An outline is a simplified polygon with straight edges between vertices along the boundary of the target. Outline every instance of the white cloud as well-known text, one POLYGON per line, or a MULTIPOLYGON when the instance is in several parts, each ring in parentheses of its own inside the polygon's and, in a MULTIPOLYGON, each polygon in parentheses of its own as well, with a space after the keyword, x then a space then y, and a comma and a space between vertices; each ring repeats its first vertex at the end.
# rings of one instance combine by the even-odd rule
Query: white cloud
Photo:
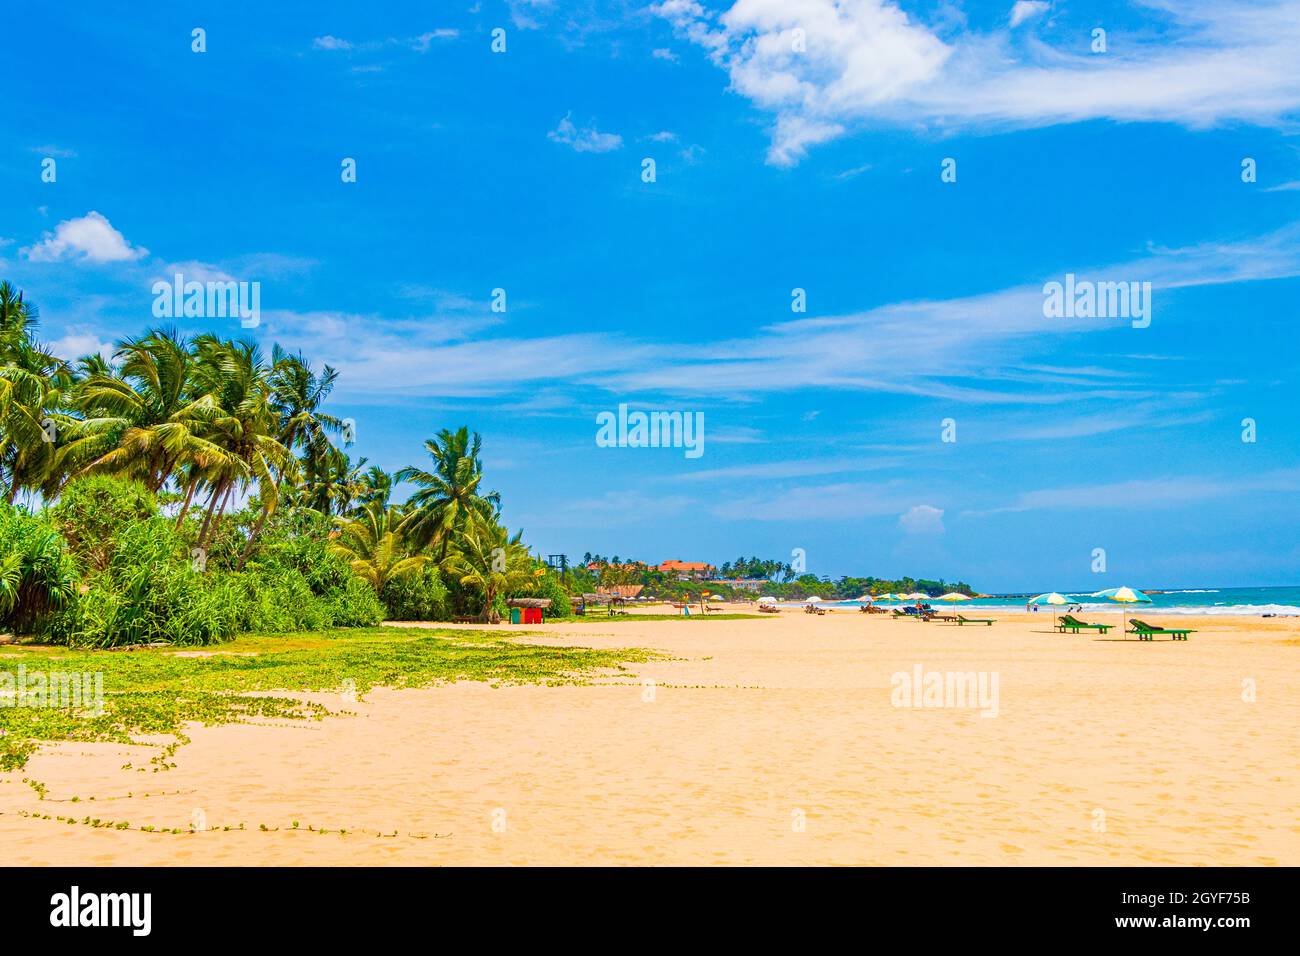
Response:
POLYGON ((1025 21, 1044 13, 1051 5, 1044 0, 1018 0, 1012 7, 1009 19, 1009 27, 1015 28, 1025 21))
POLYGON ((59 147, 55 145, 44 145, 42 146, 32 147, 30 151, 40 155, 61 158, 72 158, 78 155, 73 149, 59 147))
POLYGON ((661 131, 650 135, 648 139, 655 142, 674 142, 678 138, 676 133, 669 131, 661 131))
POLYGON ((331 51, 345 51, 353 49, 353 44, 349 41, 329 35, 314 38, 313 45, 315 49, 331 51))
POLYGON ((553 0, 506 0, 513 24, 520 29, 541 29, 541 24, 535 13, 549 11, 553 4, 553 0))
POLYGON ((102 263, 137 260, 147 255, 149 251, 141 247, 134 247, 114 228, 106 217, 93 210, 82 217, 61 222, 52 233, 47 232, 41 241, 20 251, 28 260, 36 262, 53 262, 67 259, 96 263, 102 263))
POLYGON ((426 53, 435 40, 454 39, 459 36, 459 31, 455 29, 442 28, 426 32, 405 42, 419 53, 426 53))
POLYGON ((939 535, 945 532, 943 521, 944 510, 928 505, 916 505, 900 516, 898 522, 903 531, 910 535, 939 535))
POLYGON ((556 129, 548 133, 547 137, 553 141, 570 147, 577 152, 586 152, 601 153, 613 151, 622 148, 623 142, 621 135, 600 132, 593 127, 578 128, 572 121, 570 113, 561 119, 556 129))
POLYGON ((841 136, 852 126, 874 123, 941 128, 1038 126, 1095 119, 1172 122, 1198 128, 1235 120, 1279 126, 1300 108, 1300 2, 1289 0, 1250 6, 1195 0, 1173 6, 1151 5, 1161 29, 1111 40, 1108 51, 1101 55, 1013 41, 1010 27, 987 33, 948 30, 948 41, 910 18, 890 0, 740 0, 720 15, 691 0, 667 0, 651 8, 729 74, 731 88, 774 116, 768 162, 793 166, 815 145, 841 136), (804 30, 804 50, 798 50, 796 30, 804 30))
MULTIPOLYGON (((649 393, 741 399, 811 388, 931 396, 962 403, 1069 407, 1096 418, 1034 431, 1032 421, 1014 420, 1001 431, 986 432, 997 440, 1079 437, 1141 424, 1126 413, 1106 420, 1098 408, 1082 409, 1082 401, 1144 403, 1149 412, 1178 420, 1190 414, 1185 399, 1169 406, 1150 404, 1165 396, 1151 384, 1162 377, 1143 360, 1144 373, 1130 373, 1092 363, 1059 368, 1044 361, 1044 342, 1056 336, 1117 330, 1122 319, 1044 319, 1041 282, 953 299, 901 301, 846 315, 794 319, 762 326, 737 339, 651 342, 605 332, 534 337, 492 338, 487 335, 502 317, 488 313, 483 301, 416 285, 399 290, 420 310, 405 319, 328 312, 300 313, 263 310, 263 324, 279 342, 306 349, 347 372, 345 383, 357 392, 471 397, 512 395, 544 383, 630 395, 649 393)), ((1153 251, 1141 261, 1077 271, 1092 277, 1122 276, 1148 278, 1156 291, 1155 324, 1162 323, 1160 289, 1300 275, 1300 225, 1251 239, 1153 251)), ((896 502, 894 515, 916 502, 896 502)))
POLYGON ((679 62, 679 57, 672 50, 665 48, 657 48, 652 50, 652 57, 674 63, 679 62))
MULTIPOLYGON (((373 40, 356 43, 348 40, 330 35, 326 35, 314 38, 312 45, 314 49, 334 52, 373 51, 390 46, 399 46, 406 47, 422 54, 427 52, 435 41, 459 38, 459 30, 451 28, 437 28, 412 37, 391 37, 384 40, 373 40)), ((380 70, 378 67, 359 67, 355 70, 380 70)))
POLYGON ((113 351, 112 344, 103 340, 92 331, 72 331, 50 344, 50 349, 54 354, 75 360, 88 355, 97 354, 102 356, 107 360, 111 359, 113 351))

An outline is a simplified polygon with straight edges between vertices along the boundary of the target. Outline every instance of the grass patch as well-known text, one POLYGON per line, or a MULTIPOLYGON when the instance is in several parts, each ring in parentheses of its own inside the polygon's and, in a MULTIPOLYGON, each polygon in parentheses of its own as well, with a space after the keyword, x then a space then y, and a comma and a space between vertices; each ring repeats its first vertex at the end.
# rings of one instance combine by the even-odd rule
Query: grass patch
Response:
MULTIPOLYGON (((539 683, 551 685, 585 683, 602 672, 649 660, 658 655, 646 650, 551 647, 500 640, 479 632, 378 627, 271 636, 247 635, 200 655, 182 648, 118 652, 71 650, 59 647, 6 647, 0 650, 0 671, 15 675, 21 663, 28 672, 102 673, 104 701, 101 714, 69 707, 0 706, 0 771, 20 769, 42 741, 102 741, 134 744, 141 735, 170 735, 174 740, 150 761, 155 771, 172 766, 167 759, 185 742, 184 725, 193 721, 213 725, 261 718, 320 719, 332 712, 323 705, 274 693, 331 692, 363 694, 377 685, 407 689, 466 679, 501 684, 539 683)), ((340 696, 340 710, 346 709, 346 699, 340 696)))

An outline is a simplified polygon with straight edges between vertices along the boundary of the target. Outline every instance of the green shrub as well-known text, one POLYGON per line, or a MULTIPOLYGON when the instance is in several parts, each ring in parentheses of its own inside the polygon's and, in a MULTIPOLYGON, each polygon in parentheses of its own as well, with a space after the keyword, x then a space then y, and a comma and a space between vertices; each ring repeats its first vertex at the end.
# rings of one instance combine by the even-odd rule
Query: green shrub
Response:
POLYGON ((50 614, 68 605, 75 595, 77 582, 75 564, 67 552, 65 543, 50 520, 45 515, 32 515, 23 509, 0 503, 0 629, 22 634, 40 631, 50 614))
POLYGON ((420 572, 390 581, 384 587, 382 599, 388 620, 407 621, 447 620, 451 617, 447 602, 448 590, 436 568, 426 565, 420 572))
POLYGON ((58 502, 46 512, 65 540, 69 551, 83 566, 93 571, 103 570, 115 550, 117 536, 128 526, 155 516, 158 512, 155 496, 141 483, 124 479, 105 476, 89 476, 74 480, 65 487, 58 502))
POLYGON ((568 592, 555 574, 548 570, 545 575, 537 579, 535 583, 526 596, 551 599, 552 603, 545 615, 549 618, 567 618, 573 616, 571 600, 568 592))

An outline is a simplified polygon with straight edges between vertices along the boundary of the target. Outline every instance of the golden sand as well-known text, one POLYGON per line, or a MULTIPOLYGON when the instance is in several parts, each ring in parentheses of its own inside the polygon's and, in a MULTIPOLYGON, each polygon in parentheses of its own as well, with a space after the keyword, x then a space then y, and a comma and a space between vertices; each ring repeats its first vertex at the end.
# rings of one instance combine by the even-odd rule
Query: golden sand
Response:
POLYGON ((654 647, 676 658, 631 667, 633 676, 598 686, 502 687, 465 683, 422 690, 377 690, 353 704, 325 694, 312 699, 353 713, 319 722, 197 727, 168 772, 142 773, 121 769, 128 760, 143 763, 139 748, 82 744, 46 745, 23 772, 0 775, 0 848, 8 865, 360 864, 1083 864, 1300 865, 1300 619, 1166 618, 1162 622, 1199 629, 1186 644, 1055 634, 1047 614, 1002 615, 994 627, 957 627, 841 612, 820 616, 785 612, 753 620, 584 622, 545 625, 543 643, 654 647), (997 675, 997 715, 983 717, 978 707, 896 707, 891 680, 919 666, 925 672, 997 675), (21 811, 188 829, 198 810, 208 830, 180 835, 96 829, 21 816, 21 811), (43 802, 21 779, 26 775, 47 784, 43 802))

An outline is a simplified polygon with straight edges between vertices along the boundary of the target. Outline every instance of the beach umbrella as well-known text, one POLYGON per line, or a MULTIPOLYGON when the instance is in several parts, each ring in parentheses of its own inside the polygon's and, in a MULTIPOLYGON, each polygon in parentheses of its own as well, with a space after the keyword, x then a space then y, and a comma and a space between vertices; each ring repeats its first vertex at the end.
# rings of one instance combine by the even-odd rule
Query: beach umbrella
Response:
POLYGON ((873 596, 869 594, 863 594, 854 600, 859 603, 872 603, 874 600, 873 596))
MULTIPOLYGON (((1068 599, 1055 591, 1035 596, 1026 603, 1029 605, 1062 605, 1071 603, 1068 599)), ((1056 614, 1054 610, 1053 615, 1053 625, 1055 628, 1056 620, 1056 614)))
MULTIPOLYGON (((1117 588, 1107 589, 1093 593, 1090 597, 1104 598, 1121 604, 1144 603, 1154 603, 1151 598, 1142 592, 1126 586, 1117 588)), ((1122 619, 1122 630, 1126 632, 1127 615, 1125 609, 1122 619)))
POLYGON ((896 594, 891 592, 878 596, 878 600, 891 601, 896 601, 904 599, 902 595, 896 594))
POLYGON ((778 603, 776 597, 770 595, 761 597, 758 599, 757 603, 761 605, 774 604, 778 603))
POLYGON ((901 596, 900 599, 909 601, 918 600, 926 601, 930 599, 929 595, 921 592, 913 592, 913 593, 901 596))
POLYGON ((818 603, 824 600, 819 596, 814 595, 807 598, 805 603, 818 603))
POLYGON ((971 600, 971 596, 957 592, 949 592, 935 599, 938 600, 952 602, 971 600))
POLYGON ((710 596, 709 600, 714 601, 720 601, 724 600, 723 596, 718 594, 714 594, 710 596))

